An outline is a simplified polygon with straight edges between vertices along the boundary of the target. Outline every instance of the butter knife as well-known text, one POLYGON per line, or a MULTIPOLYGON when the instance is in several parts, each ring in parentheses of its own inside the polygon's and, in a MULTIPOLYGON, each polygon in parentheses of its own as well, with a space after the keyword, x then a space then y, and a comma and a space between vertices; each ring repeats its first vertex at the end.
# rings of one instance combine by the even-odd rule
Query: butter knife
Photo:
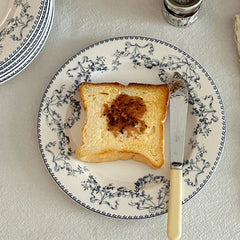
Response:
POLYGON ((170 187, 168 209, 168 221, 167 232, 168 238, 172 240, 176 240, 180 239, 181 235, 182 227, 182 170, 184 155, 185 135, 186 125, 188 106, 188 92, 187 87, 183 78, 178 72, 175 72, 173 76, 173 80, 170 84, 170 145, 171 155, 170 178, 170 187))

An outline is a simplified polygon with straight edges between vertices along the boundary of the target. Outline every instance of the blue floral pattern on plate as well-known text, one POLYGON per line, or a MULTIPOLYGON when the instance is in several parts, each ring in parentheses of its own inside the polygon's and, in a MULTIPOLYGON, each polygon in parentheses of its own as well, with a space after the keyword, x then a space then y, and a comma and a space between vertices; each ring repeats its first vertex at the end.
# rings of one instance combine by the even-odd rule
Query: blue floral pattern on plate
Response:
POLYGON ((3 24, 0 30, 0 57, 3 61, 0 63, 2 64, 8 61, 10 57, 16 53, 25 43, 34 31, 35 27, 38 23, 43 7, 45 0, 34 1, 30 0, 14 0, 12 8, 9 15, 3 24))
MULTIPOLYGON (((55 3, 54 5, 54 0, 12 0, 8 2, 9 9, 8 14, 0 29, 0 84, 10 79, 27 67, 40 51, 45 43, 49 34, 53 22, 55 3)), ((3 0, 7 2, 9 0, 3 0)))
POLYGON ((112 163, 104 163, 100 165, 85 163, 76 159, 76 149, 81 143, 80 135, 82 122, 84 117, 78 92, 81 82, 90 81, 94 82, 111 81, 118 81, 123 83, 127 80, 157 84, 166 83, 174 71, 180 72, 187 81, 189 93, 189 104, 188 129, 186 138, 183 177, 183 203, 192 198, 206 183, 215 169, 220 159, 225 139, 225 121, 223 105, 217 89, 212 79, 199 63, 182 50, 168 43, 154 39, 142 37, 121 37, 102 41, 90 46, 69 59, 57 73, 50 83, 42 99, 38 119, 38 136, 41 153, 46 166, 53 178, 64 192, 81 205, 98 213, 117 218, 145 218, 160 215, 167 212, 169 189, 169 159, 166 155, 165 168, 158 170, 153 170, 141 163, 127 161, 119 161, 112 163), (137 169, 135 173, 131 170, 132 166, 137 169), (115 168, 120 169, 116 174, 115 168))
MULTIPOLYGON (((0 42, 1 42, 7 37, 8 37, 14 41, 21 41, 23 38, 23 34, 24 30, 28 27, 29 23, 33 21, 34 20, 34 16, 28 13, 28 11, 31 6, 30 6, 28 1, 18 0, 16 0, 14 1, 14 5, 16 8, 20 8, 19 13, 19 15, 12 17, 7 20, 7 26, 0 31, 0 42), (18 32, 15 30, 19 30, 18 32)), ((1 48, 4 46, 0 45, 0 49, 1 48)))

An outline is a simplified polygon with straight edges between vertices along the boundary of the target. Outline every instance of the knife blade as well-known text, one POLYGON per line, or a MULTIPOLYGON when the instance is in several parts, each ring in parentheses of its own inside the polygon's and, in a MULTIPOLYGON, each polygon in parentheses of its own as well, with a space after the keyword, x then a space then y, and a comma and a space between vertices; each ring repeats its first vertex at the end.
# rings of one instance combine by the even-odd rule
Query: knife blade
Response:
POLYGON ((179 72, 175 72, 173 76, 173 80, 170 84, 170 147, 171 155, 170 178, 170 189, 169 193, 168 214, 168 223, 167 232, 169 239, 174 240, 180 239, 181 236, 182 226, 182 170, 184 155, 185 135, 187 118, 188 104, 188 90, 185 82, 183 78, 179 72))

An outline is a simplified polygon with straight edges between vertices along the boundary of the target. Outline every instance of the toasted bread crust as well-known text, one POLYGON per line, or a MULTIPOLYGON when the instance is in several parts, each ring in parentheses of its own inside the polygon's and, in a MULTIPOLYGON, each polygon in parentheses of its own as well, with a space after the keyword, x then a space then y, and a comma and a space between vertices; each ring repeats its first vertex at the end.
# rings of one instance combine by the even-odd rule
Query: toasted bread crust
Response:
POLYGON ((137 161, 142 162, 146 164, 155 169, 159 169, 160 168, 164 165, 164 161, 161 162, 161 164, 156 164, 153 162, 148 158, 142 154, 140 154, 136 152, 121 151, 117 151, 114 149, 106 151, 105 151, 90 155, 83 157, 85 156, 80 157, 82 161, 94 163, 108 162, 112 161, 123 160, 127 160, 132 159, 137 161))
POLYGON ((86 113, 86 119, 83 126, 82 131, 82 140, 83 144, 79 147, 78 152, 78 156, 82 161, 91 162, 98 162, 115 161, 119 159, 125 160, 129 159, 133 159, 137 161, 143 162, 147 164, 151 167, 155 169, 160 168, 164 165, 165 160, 164 159, 164 131, 163 122, 165 121, 166 117, 167 110, 169 98, 169 87, 167 84, 161 85, 141 84, 135 83, 131 83, 128 85, 123 85, 117 82, 111 83, 91 83, 85 82, 81 84, 80 90, 80 94, 82 102, 83 107, 86 113), (95 86, 100 86, 109 88, 132 89, 130 88, 137 89, 142 89, 152 91, 153 89, 157 89, 161 88, 164 93, 164 98, 161 108, 162 106, 163 112, 162 110, 161 118, 159 124, 159 134, 158 132, 159 137, 158 142, 159 140, 159 161, 155 161, 139 151, 139 152, 135 149, 129 151, 129 149, 122 149, 112 148, 111 147, 96 151, 93 149, 88 153, 83 149, 86 144, 86 140, 85 131, 88 120, 89 122, 88 113, 89 109, 88 109, 86 96, 84 96, 84 88, 89 87, 93 87, 95 86))

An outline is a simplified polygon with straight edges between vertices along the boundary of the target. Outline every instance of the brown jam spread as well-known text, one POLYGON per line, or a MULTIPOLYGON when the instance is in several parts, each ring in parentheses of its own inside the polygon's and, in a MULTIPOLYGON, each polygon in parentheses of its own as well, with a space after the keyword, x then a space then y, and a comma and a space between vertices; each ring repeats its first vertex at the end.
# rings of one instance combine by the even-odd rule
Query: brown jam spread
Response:
POLYGON ((104 104, 104 108, 103 115, 107 117, 108 126, 108 130, 112 132, 116 138, 119 133, 124 135, 124 132, 127 132, 127 137, 132 136, 133 133, 143 133, 147 126, 143 120, 141 119, 146 111, 146 106, 142 98, 137 96, 130 96, 126 94, 120 94, 113 100, 111 104, 104 104))

